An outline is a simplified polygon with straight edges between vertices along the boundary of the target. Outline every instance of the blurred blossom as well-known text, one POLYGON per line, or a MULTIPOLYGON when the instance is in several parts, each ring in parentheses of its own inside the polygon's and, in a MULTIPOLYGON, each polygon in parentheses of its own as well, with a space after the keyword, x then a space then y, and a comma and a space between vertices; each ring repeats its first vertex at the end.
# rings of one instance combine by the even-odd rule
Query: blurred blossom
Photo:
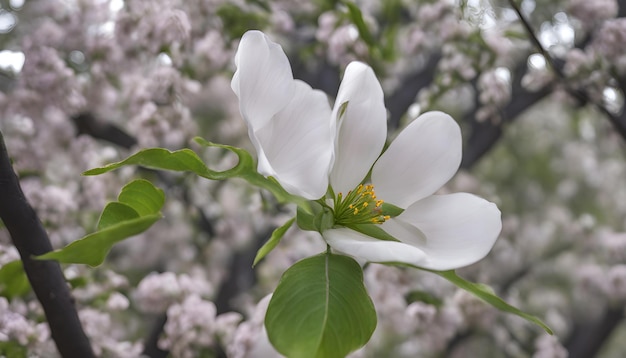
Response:
POLYGON ((626 267, 625 263, 620 265, 616 265, 612 267, 608 270, 607 276, 608 286, 608 294, 611 299, 615 301, 623 303, 626 299, 626 267))
POLYGON ((618 2, 615 0, 598 0, 594 1, 578 0, 570 0, 568 6, 568 12, 582 22, 584 27, 587 29, 593 29, 593 27, 601 21, 613 18, 617 15, 618 9, 618 2))
POLYGON ((141 280, 134 295, 135 302, 142 311, 153 313, 158 313, 163 312, 183 294, 177 278, 175 274, 171 272, 165 272, 163 273, 152 273, 141 280))
POLYGON ((212 302, 203 300, 198 295, 189 295, 182 303, 172 305, 167 310, 167 320, 164 327, 164 336, 160 338, 159 343, 160 348, 168 351, 176 357, 187 358, 195 357, 199 352, 206 351, 215 345, 214 334, 215 336, 215 322, 216 310, 215 306, 212 302))
POLYGON ((264 322, 265 314, 271 298, 271 293, 259 301, 250 319, 243 322, 239 325, 234 333, 232 342, 227 346, 227 353, 229 357, 236 358, 253 358, 257 357, 278 358, 282 356, 275 351, 271 345, 264 326, 264 322))
POLYGON ((536 351, 531 358, 568 358, 568 353, 564 347, 560 344, 557 337, 544 334, 539 337, 535 342, 536 351))

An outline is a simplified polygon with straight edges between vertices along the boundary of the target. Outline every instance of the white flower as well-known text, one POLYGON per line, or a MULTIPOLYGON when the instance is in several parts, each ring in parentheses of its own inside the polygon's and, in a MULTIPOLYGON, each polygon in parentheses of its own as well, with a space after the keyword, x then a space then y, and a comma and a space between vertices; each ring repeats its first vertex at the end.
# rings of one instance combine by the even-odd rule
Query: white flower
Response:
POLYGON ((289 192, 328 206, 333 212, 334 226, 321 232, 327 243, 336 250, 370 262, 400 262, 435 270, 454 269, 471 264, 483 258, 491 249, 501 230, 500 212, 496 205, 476 196, 465 193, 434 195, 458 170, 461 159, 461 134, 459 126, 450 116, 441 112, 424 113, 405 128, 381 156, 386 139, 386 114, 382 89, 372 69, 361 62, 352 62, 347 67, 332 111, 325 95, 293 77, 287 57, 280 46, 258 31, 248 31, 242 38, 235 59, 237 70, 232 81, 232 88, 239 98, 240 110, 248 126, 250 138, 258 153, 258 173, 273 177, 289 192), (375 223, 399 241, 381 240, 353 230, 356 224, 375 223), (381 211, 382 200, 405 210, 399 216, 390 217, 381 211), (361 186, 371 169, 371 184, 361 186))

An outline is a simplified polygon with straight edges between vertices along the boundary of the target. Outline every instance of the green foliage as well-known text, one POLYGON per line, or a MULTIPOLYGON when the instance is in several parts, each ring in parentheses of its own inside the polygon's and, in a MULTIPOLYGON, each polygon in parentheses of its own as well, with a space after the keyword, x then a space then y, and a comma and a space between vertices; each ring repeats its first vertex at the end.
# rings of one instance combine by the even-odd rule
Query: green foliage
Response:
POLYGON ((522 311, 517 308, 512 306, 496 295, 489 286, 470 282, 458 276, 453 269, 449 271, 443 271, 439 272, 435 271, 431 271, 443 277, 458 287, 467 291, 502 311, 514 314, 527 320, 539 326, 552 336, 553 331, 543 322, 538 318, 522 311))
POLYGON ((377 321, 375 309, 364 287, 362 269, 354 260, 346 256, 335 255, 328 252, 299 261, 284 273, 271 299, 265 319, 265 323, 270 341, 281 354, 291 358, 320 357, 328 358, 343 357, 362 346, 368 341, 376 326, 377 321))
POLYGON ((440 307, 444 304, 443 300, 435 296, 428 292, 424 291, 416 290, 418 291, 412 291, 408 293, 405 297, 407 303, 421 302, 432 305, 436 307, 440 307))
POLYGON ((104 209, 97 225, 97 231, 69 244, 65 247, 36 257, 45 260, 51 259, 66 263, 72 263, 87 264, 91 266, 97 266, 102 263, 114 244, 129 237, 136 235, 145 231, 161 218, 161 210, 165 199, 163 191, 145 180, 139 179, 128 184, 123 188, 118 197, 118 201, 109 203, 104 209))
POLYGON ((317 202, 311 202, 309 208, 311 209, 308 211, 298 206, 296 219, 298 227, 303 230, 321 232, 331 228, 334 223, 333 213, 327 206, 323 206, 317 202))
POLYGON ((349 15, 350 19, 357 28, 360 36, 363 41, 370 47, 375 46, 375 41, 373 36, 366 25, 361 11, 355 3, 348 1, 344 1, 345 5, 348 7, 349 15))
POLYGON ((16 260, 3 265, 0 269, 0 295, 10 299, 23 296, 30 292, 31 287, 27 277, 23 269, 23 266, 21 260, 16 260))
POLYGON ((254 266, 269 253, 276 247, 286 232, 292 225, 296 218, 292 218, 284 224, 278 228, 274 230, 270 238, 258 251, 253 263, 253 267, 254 266))
POLYGON ((0 357, 17 358, 24 358, 28 357, 27 349, 17 342, 13 341, 0 341, 0 357))
MULTIPOLYGON (((237 39, 242 37, 245 32, 251 29, 260 29, 266 27, 268 21, 266 17, 263 13, 257 10, 253 11, 246 11, 238 6, 230 3, 225 3, 217 9, 216 14, 219 16, 223 23, 223 27, 230 39, 237 39)), ((266 4, 261 1, 252 1, 257 5, 261 7, 266 12, 270 10, 266 4)))
POLYGON ((266 178, 256 171, 254 160, 250 154, 243 149, 226 145, 212 143, 198 137, 194 139, 200 145, 225 149, 237 155, 239 161, 237 165, 227 170, 221 171, 215 171, 208 168, 195 152, 189 149, 182 149, 173 152, 162 148, 154 148, 142 150, 120 162, 112 163, 100 168, 96 168, 86 171, 83 175, 98 175, 129 165, 137 165, 153 169, 187 172, 192 172, 202 177, 212 180, 222 180, 237 177, 244 179, 253 185, 267 190, 273 194, 279 202, 290 202, 298 204, 305 210, 309 211, 309 204, 307 200, 287 193, 273 178, 266 178))
POLYGON ((400 241, 382 229, 380 225, 374 224, 354 224, 349 226, 349 228, 355 231, 359 232, 363 234, 380 240, 389 241, 395 241, 399 242, 400 241))

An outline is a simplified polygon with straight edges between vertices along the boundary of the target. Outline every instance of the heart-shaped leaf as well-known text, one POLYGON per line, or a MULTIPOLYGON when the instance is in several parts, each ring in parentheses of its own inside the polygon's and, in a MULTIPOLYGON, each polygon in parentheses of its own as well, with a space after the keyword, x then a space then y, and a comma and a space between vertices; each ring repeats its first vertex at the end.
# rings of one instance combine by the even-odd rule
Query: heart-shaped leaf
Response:
POLYGON ((283 275, 272 297, 265 318, 265 324, 270 341, 279 352, 288 357, 299 357, 340 358, 361 347, 369 340, 376 326, 377 320, 373 304, 365 289, 361 266, 350 257, 332 254, 329 252, 301 260, 288 269, 283 275))

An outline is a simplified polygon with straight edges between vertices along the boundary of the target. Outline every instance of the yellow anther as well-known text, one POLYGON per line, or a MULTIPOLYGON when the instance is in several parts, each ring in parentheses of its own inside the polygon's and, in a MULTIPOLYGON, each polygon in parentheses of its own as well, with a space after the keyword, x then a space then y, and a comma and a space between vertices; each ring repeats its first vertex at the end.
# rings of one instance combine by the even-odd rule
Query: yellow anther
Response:
POLYGON ((376 198, 374 186, 370 184, 366 185, 360 184, 353 190, 348 192, 345 196, 341 193, 336 194, 334 207, 336 223, 340 225, 355 224, 364 224, 368 223, 381 224, 391 217, 382 214, 382 208, 383 200, 377 200, 376 198))

